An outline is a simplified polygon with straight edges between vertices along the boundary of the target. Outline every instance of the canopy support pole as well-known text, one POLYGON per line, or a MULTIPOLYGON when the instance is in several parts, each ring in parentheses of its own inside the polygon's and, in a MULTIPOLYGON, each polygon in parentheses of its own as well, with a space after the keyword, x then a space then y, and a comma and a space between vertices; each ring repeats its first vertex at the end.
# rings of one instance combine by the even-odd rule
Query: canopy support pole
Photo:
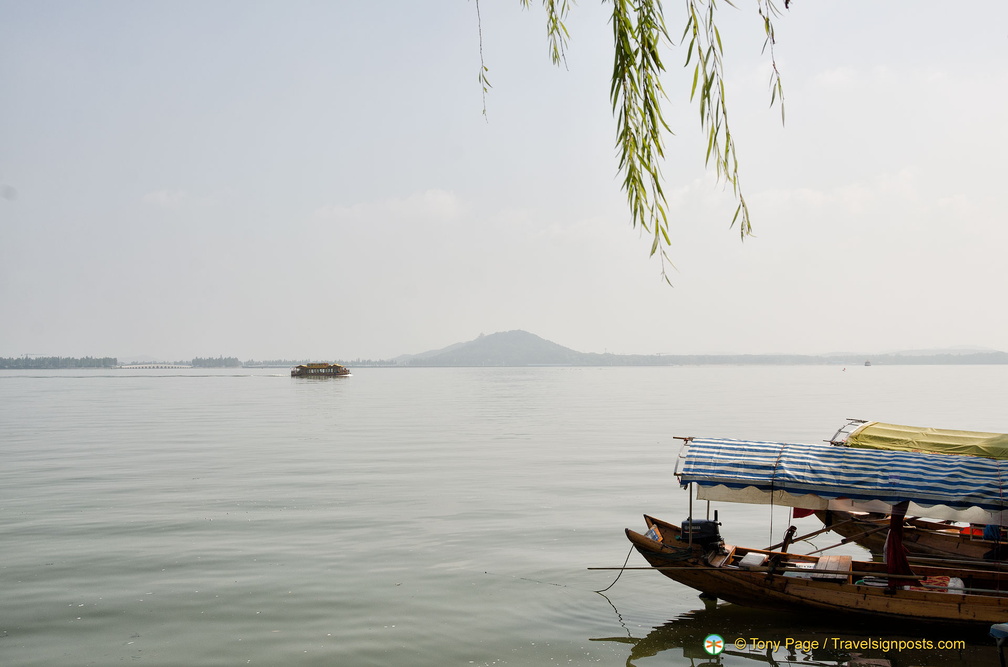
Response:
POLYGON ((688 518, 689 531, 688 542, 688 546, 692 548, 693 520, 693 485, 691 481, 688 490, 689 507, 688 518))

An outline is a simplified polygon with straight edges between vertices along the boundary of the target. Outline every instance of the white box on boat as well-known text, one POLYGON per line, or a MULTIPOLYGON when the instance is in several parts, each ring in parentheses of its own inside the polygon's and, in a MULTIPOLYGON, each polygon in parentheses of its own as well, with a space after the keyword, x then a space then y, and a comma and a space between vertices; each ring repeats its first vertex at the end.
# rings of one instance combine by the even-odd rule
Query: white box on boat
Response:
POLYGON ((762 566, 767 558, 764 555, 755 553, 747 553, 738 563, 739 567, 745 569, 750 569, 762 566))

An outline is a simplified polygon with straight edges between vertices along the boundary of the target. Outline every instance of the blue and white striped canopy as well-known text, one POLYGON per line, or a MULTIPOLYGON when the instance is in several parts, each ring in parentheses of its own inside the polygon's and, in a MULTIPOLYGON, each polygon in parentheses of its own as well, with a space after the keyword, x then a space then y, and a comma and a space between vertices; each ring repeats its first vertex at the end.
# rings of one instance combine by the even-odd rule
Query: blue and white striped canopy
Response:
POLYGON ((972 456, 860 449, 838 446, 745 441, 724 439, 694 439, 685 446, 685 459, 679 475, 682 486, 692 483, 705 487, 723 486, 729 489, 754 489, 765 492, 790 494, 795 497, 813 495, 828 500, 879 501, 890 504, 908 501, 923 507, 941 505, 954 509, 978 508, 995 512, 1008 509, 1008 461, 972 456))

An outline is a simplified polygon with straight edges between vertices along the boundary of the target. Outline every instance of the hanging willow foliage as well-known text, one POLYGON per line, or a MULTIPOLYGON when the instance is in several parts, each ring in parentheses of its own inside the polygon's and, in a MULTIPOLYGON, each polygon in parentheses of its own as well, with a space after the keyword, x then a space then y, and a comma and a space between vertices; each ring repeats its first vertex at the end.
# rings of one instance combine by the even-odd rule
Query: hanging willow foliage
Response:
MULTIPOLYGON (((659 254, 665 279, 666 249, 672 244, 669 237, 667 202, 662 186, 661 163, 665 157, 664 132, 672 132, 664 119, 662 103, 668 100, 661 85, 661 76, 665 69, 661 56, 662 47, 674 45, 666 28, 662 0, 608 0, 612 5, 611 23, 613 32, 614 60, 610 92, 610 99, 617 124, 616 145, 619 156, 619 166, 634 228, 639 226, 652 236, 650 255, 659 254)), ((707 135, 706 164, 713 163, 718 179, 730 184, 737 204, 730 226, 738 225, 742 240, 753 232, 750 215, 741 187, 738 158, 730 129, 724 80, 723 47, 717 24, 717 0, 686 0, 686 21, 680 42, 687 43, 684 68, 694 62, 691 97, 698 102, 701 126, 707 135)), ((556 64, 563 62, 569 35, 564 23, 574 0, 543 0, 551 59, 556 64)), ((784 118, 783 88, 773 51, 775 41, 773 21, 781 15, 771 0, 756 0, 766 37, 763 52, 768 52, 772 65, 770 81, 771 104, 780 103, 782 123, 784 118)), ((485 94, 488 87, 481 46, 480 80, 485 94)), ((519 0, 525 8, 531 7, 531 0, 519 0)))

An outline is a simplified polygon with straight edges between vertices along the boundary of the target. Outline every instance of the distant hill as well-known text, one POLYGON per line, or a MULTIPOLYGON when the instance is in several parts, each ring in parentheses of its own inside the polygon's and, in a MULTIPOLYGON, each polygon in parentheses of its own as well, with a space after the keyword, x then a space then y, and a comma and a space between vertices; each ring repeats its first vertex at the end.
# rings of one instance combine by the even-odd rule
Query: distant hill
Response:
POLYGON ((451 367, 474 366, 651 366, 696 365, 864 365, 867 360, 874 365, 939 364, 1008 364, 1008 353, 990 350, 959 353, 955 354, 932 352, 873 355, 855 354, 803 355, 622 355, 578 352, 520 329, 480 336, 473 340, 414 355, 403 355, 392 360, 396 366, 436 366, 451 367))
POLYGON ((525 331, 514 330, 481 336, 471 341, 455 344, 448 347, 416 355, 405 355, 396 359, 400 365, 419 366, 523 366, 546 365, 584 365, 586 355, 562 346, 525 331))
POLYGON ((973 355, 995 353, 997 355, 998 351, 991 348, 972 346, 963 346, 959 347, 923 349, 913 350, 897 350, 885 354, 895 356, 914 356, 918 357, 923 356, 962 355, 973 355))

